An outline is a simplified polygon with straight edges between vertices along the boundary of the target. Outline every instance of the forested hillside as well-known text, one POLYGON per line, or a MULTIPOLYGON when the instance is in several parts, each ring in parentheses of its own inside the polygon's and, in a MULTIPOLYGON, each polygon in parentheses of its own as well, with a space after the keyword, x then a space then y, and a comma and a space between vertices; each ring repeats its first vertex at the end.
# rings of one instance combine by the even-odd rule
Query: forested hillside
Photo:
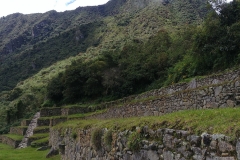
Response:
POLYGON ((0 108, 2 133, 7 131, 8 127, 17 123, 19 119, 28 117, 41 107, 60 106, 70 104, 98 103, 111 100, 157 88, 182 81, 195 76, 200 76, 238 65, 239 61, 239 26, 240 8, 239 1, 234 1, 229 4, 222 5, 221 13, 217 14, 205 0, 193 0, 189 1, 179 0, 160 1, 152 0, 148 1, 142 0, 137 1, 131 0, 112 0, 105 5, 94 7, 79 8, 74 11, 59 13, 53 11, 43 14, 26 15, 16 14, 5 17, 0 20, 0 24, 7 26, 18 26, 9 30, 7 35, 5 30, 10 27, 0 28, 2 38, 0 55, 1 59, 0 77, 1 101, 0 108), (20 25, 24 26, 26 22, 25 30, 18 31, 20 25))
POLYGON ((43 68, 51 65, 59 60, 85 52, 91 46, 106 49, 113 47, 117 47, 121 46, 128 40, 138 39, 143 41, 153 35, 162 27, 180 26, 186 23, 200 23, 207 11, 203 9, 207 2, 201 1, 186 2, 184 1, 173 1, 167 4, 160 1, 147 1, 141 0, 136 2, 132 0, 127 1, 123 0, 111 0, 105 5, 93 7, 85 7, 70 11, 59 13, 52 11, 42 14, 35 14, 25 15, 17 13, 0 19, 0 78, 0 91, 11 90, 18 82, 26 79, 39 71, 43 68))

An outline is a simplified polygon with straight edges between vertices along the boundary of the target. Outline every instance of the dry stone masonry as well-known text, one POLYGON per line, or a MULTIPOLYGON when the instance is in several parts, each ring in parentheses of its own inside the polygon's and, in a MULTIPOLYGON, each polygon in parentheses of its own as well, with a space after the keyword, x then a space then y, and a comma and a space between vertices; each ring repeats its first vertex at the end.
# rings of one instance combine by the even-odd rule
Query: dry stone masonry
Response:
POLYGON ((138 126, 134 132, 128 130, 121 132, 112 132, 111 137, 112 137, 112 141, 110 145, 105 143, 104 138, 108 131, 107 129, 102 129, 102 133, 100 137, 98 137, 101 141, 96 150, 96 148, 91 140, 91 137, 94 131, 93 129, 85 130, 79 129, 77 132, 67 128, 65 131, 51 130, 50 139, 50 145, 52 145, 52 150, 56 152, 57 150, 61 154, 62 160, 138 160, 233 160, 240 159, 240 140, 234 141, 229 137, 219 134, 210 135, 204 132, 201 136, 191 134, 187 131, 168 129, 151 130, 146 126, 141 129, 138 126), (136 132, 140 134, 141 138, 139 142, 139 149, 134 151, 129 148, 129 139, 130 135, 136 132), (75 133, 76 137, 71 136, 75 133))
POLYGON ((227 75, 232 78, 231 81, 227 78, 221 78, 225 76, 211 77, 215 79, 208 78, 201 80, 194 80, 187 84, 180 84, 166 88, 161 89, 146 93, 135 97, 135 100, 141 99, 145 99, 144 101, 132 103, 123 103, 120 107, 115 105, 113 106, 108 106, 107 112, 89 117, 92 118, 97 118, 101 119, 110 118, 119 118, 137 116, 159 116, 164 114, 182 110, 195 109, 208 109, 215 108, 234 107, 240 105, 240 85, 239 72, 228 73, 227 75), (148 98, 153 96, 152 100, 148 98), (224 81, 228 79, 230 81, 224 81), (210 81, 212 83, 209 85, 210 81))

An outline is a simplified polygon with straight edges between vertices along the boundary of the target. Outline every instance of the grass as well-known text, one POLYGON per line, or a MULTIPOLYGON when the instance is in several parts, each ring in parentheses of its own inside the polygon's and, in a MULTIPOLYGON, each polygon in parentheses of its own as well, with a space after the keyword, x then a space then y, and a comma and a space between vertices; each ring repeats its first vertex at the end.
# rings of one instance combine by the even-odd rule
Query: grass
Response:
POLYGON ((47 146, 49 142, 49 137, 47 137, 45 138, 39 139, 35 141, 31 142, 31 147, 38 148, 36 147, 47 146))
POLYGON ((14 140, 22 140, 23 136, 14 134, 9 134, 5 135, 2 135, 8 137, 14 140))
POLYGON ((53 127, 57 129, 64 128, 72 128, 76 129, 83 128, 106 128, 116 130, 134 130, 137 126, 141 127, 146 125, 153 129, 164 128, 169 128, 189 131, 194 134, 200 135, 203 132, 207 132, 211 134, 215 134, 219 133, 227 135, 227 136, 236 137, 240 131, 240 108, 226 108, 222 109, 218 109, 198 110, 193 110, 181 111, 157 117, 136 117, 120 119, 116 119, 100 120, 96 119, 80 120, 82 121, 76 120, 71 120, 53 127))
POLYGON ((49 133, 41 133, 39 134, 35 134, 29 138, 33 139, 40 139, 45 138, 49 136, 49 133))
MULTIPOLYGON (((23 149, 12 149, 10 146, 3 144, 0 143, 0 159, 3 160, 48 160, 45 158, 49 150, 43 151, 36 151, 36 148, 32 148, 30 147, 23 149)), ((61 160, 60 155, 49 158, 47 159, 49 160, 61 160)))
POLYGON ((38 131, 39 130, 49 129, 49 126, 38 126, 40 127, 36 127, 34 130, 38 131))

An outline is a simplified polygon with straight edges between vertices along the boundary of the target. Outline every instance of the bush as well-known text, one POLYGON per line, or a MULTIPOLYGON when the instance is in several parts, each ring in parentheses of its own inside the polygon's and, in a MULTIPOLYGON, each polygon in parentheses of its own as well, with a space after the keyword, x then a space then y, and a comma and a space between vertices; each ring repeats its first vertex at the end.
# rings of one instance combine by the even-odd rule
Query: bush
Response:
POLYGON ((91 138, 91 142, 95 150, 100 150, 102 146, 102 138, 103 134, 102 129, 99 128, 95 129, 92 133, 91 138))
POLYGON ((137 151, 140 150, 141 146, 142 136, 141 138, 141 133, 137 132, 133 132, 129 137, 128 140, 128 144, 127 144, 129 149, 133 151, 137 151))
POLYGON ((112 144, 113 139, 112 136, 112 130, 110 130, 106 132, 104 136, 104 144, 108 145, 106 146, 111 146, 112 144))

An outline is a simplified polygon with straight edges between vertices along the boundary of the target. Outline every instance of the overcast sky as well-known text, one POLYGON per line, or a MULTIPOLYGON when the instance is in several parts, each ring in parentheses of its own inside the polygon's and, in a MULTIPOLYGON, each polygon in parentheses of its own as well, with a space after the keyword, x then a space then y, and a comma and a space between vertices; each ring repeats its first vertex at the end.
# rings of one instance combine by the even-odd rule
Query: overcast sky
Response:
POLYGON ((13 13, 17 13, 17 12, 25 14, 34 13, 42 13, 46 12, 50 10, 55 10, 60 12, 63 11, 67 10, 71 10, 75 9, 80 6, 92 6, 104 4, 108 2, 110 0, 1 0, 0 5, 0 17, 8 15, 13 13))
MULTIPOLYGON (((0 5, 0 17, 8 15, 13 13, 17 13, 17 12, 25 14, 34 13, 42 13, 46 12, 50 10, 55 10, 59 12, 67 10, 73 10, 80 6, 92 6, 104 4, 108 2, 110 0, 1 0, 0 5)), ((229 1, 233 1, 231 0, 226 0, 229 1)))

